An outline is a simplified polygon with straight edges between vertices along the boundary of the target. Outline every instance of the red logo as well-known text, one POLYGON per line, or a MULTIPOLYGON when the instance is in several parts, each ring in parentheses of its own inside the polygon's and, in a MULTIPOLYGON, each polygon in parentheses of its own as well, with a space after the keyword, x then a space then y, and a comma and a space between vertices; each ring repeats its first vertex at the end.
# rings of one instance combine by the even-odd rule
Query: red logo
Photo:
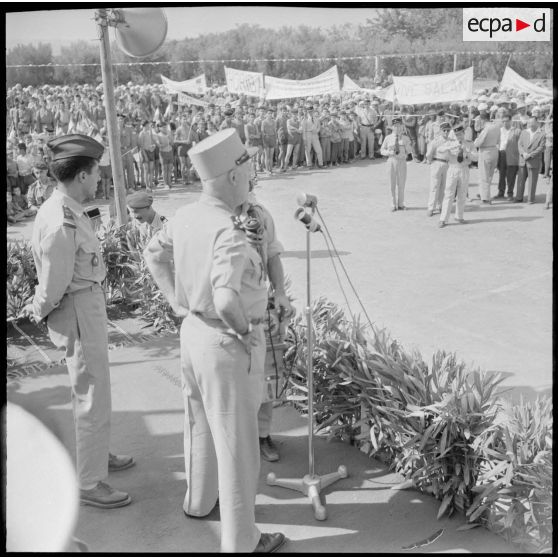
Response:
POLYGON ((516 18, 516 32, 524 29, 531 26, 530 24, 525 22, 521 20, 516 18))

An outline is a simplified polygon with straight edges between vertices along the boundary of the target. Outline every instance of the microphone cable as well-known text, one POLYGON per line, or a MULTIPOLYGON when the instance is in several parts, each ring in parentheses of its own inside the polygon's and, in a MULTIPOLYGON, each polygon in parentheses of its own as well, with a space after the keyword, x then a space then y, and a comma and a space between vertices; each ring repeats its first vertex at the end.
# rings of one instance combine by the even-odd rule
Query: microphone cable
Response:
MULTIPOLYGON (((323 225, 325 233, 324 237, 326 240, 326 244, 331 257, 331 252, 327 238, 328 237, 337 258, 354 293, 364 314, 366 317, 371 328, 374 329, 372 322, 351 280, 339 254, 335 246, 333 239, 330 234, 327 226, 320 212, 318 207, 316 207, 316 211, 323 225)), ((344 292, 338 275, 337 274, 341 289, 346 300, 347 300, 344 292)), ((355 319, 351 311, 350 312, 350 307, 347 302, 351 316, 355 319)), ((333 263, 333 256, 332 261, 333 263)), ((335 264, 334 267, 335 270, 335 264)))

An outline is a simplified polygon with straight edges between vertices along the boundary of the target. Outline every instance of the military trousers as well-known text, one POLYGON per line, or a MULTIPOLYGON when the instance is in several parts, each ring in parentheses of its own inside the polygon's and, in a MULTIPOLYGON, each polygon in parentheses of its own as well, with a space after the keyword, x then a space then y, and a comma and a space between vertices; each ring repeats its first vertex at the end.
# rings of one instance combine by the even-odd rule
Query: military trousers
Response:
POLYGON ((490 187, 498 161, 498 150, 497 146, 492 148, 480 148, 479 153, 478 167, 479 169, 479 188, 481 200, 485 201, 489 201, 491 197, 490 192, 490 187))
POLYGON ((388 160, 392 201, 393 206, 398 207, 404 207, 404 196, 407 173, 407 164, 405 159, 392 156, 388 158, 388 160))
POLYGON ((438 208, 441 208, 443 201, 448 166, 447 162, 437 161, 433 161, 430 166, 430 190, 428 204, 428 211, 433 211, 438 208))
POLYGON ((110 435, 111 397, 108 345, 107 320, 104 291, 98 284, 92 287, 63 297, 59 306, 47 316, 47 325, 52 342, 59 348, 65 350, 65 356, 70 382, 76 437, 77 472, 80 486, 84 488, 107 478, 108 472, 108 462, 110 435))
POLYGON ((255 502, 260 466, 257 414, 262 395, 263 370, 265 355, 265 343, 262 325, 256 326, 262 341, 248 354, 243 345, 235 336, 218 327, 214 326, 190 313, 183 321, 180 334, 182 378, 185 413, 184 434, 184 452, 187 487, 183 508, 187 514, 199 517, 209 514, 219 497, 221 524, 221 552, 234 553, 253 552, 259 541, 261 534, 255 524, 255 502))
POLYGON ((440 221, 447 223, 450 216, 454 197, 456 200, 456 204, 455 215, 456 219, 463 219, 469 181, 469 167, 457 164, 449 165, 446 180, 446 186, 441 210, 440 221))

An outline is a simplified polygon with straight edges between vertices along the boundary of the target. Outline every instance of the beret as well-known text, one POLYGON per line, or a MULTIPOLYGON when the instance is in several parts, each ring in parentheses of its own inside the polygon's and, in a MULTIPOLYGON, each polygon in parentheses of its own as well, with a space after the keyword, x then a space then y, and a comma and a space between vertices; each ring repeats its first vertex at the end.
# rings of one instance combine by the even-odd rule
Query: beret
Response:
POLYGON ((461 123, 453 128, 453 131, 456 132, 463 131, 464 129, 464 127, 461 123))
POLYGON ((151 206, 153 201, 153 197, 145 192, 135 192, 127 196, 127 204, 130 208, 135 209, 139 209, 146 208, 151 206))
POLYGON ((402 123, 402 118, 399 116, 394 116, 392 120, 392 124, 402 123))
POLYGON ((96 159, 100 159, 104 151, 104 146, 93 138, 82 134, 69 134, 71 135, 60 136, 49 141, 47 145, 51 150, 53 155, 52 160, 55 161, 68 158, 81 156, 96 159))
POLYGON ((230 116, 234 115, 234 110, 232 109, 228 109, 224 111, 224 115, 226 116, 230 116))
POLYGON ((478 105, 478 110, 481 111, 486 110, 488 109, 488 105, 486 103, 482 102, 478 105))
POLYGON ((21 142, 17 144, 18 149, 26 149, 26 144, 22 142, 21 142))
POLYGON ((450 129, 451 127, 451 125, 447 122, 442 122, 440 125, 440 129, 450 129))

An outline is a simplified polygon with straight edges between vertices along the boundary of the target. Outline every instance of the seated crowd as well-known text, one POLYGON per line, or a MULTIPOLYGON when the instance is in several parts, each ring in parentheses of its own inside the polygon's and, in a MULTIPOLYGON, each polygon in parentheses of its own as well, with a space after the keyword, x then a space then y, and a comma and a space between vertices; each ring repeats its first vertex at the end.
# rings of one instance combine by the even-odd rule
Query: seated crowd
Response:
MULTIPOLYGON (((409 137, 412 152, 408 160, 426 163, 428 146, 440 132, 440 125, 446 121, 452 126, 463 125, 466 140, 474 141, 488 122, 510 116, 513 127, 524 129, 532 115, 540 121, 547 137, 542 172, 549 177, 552 158, 552 106, 550 102, 516 91, 481 90, 468 102, 401 106, 377 97, 371 90, 347 92, 276 102, 269 102, 249 97, 228 94, 225 88, 213 88, 191 105, 178 105, 176 95, 169 94, 163 85, 135 85, 130 83, 116 87, 115 93, 125 185, 128 193, 138 189, 170 188, 175 184, 189 184, 198 179, 187 155, 188 149, 217 130, 234 127, 246 145, 259 147, 254 163, 254 172, 266 176, 306 168, 327 168, 350 164, 356 160, 382 158, 380 151, 384 139, 391 131, 394 116, 403 118, 403 133, 409 137)), ((70 133, 81 133, 93 136, 107 146, 100 164, 99 197, 110 198, 112 175, 102 88, 90 85, 22 87, 18 84, 7 92, 7 130, 8 222, 13 223, 34 215, 40 205, 51 193, 55 183, 48 173, 50 154, 46 143, 55 136, 70 133)))

